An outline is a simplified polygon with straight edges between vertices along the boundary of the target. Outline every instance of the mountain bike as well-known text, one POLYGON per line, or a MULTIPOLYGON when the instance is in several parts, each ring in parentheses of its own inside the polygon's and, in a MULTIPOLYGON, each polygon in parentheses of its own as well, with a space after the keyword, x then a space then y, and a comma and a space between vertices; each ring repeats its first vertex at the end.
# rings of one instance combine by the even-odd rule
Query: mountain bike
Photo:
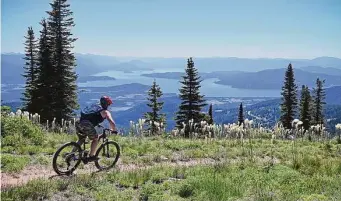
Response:
MULTIPOLYGON (((53 157, 53 168, 55 172, 59 175, 70 175, 74 172, 81 162, 87 165, 88 161, 88 155, 89 151, 86 150, 86 144, 91 143, 87 140, 85 140, 82 146, 75 142, 69 142, 61 146, 55 153, 53 157), (59 166, 58 162, 63 162, 65 163, 59 166)), ((99 158, 95 163, 95 166, 100 170, 106 170, 112 168, 117 162, 119 158, 120 154, 120 147, 117 142, 108 140, 108 133, 117 134, 117 131, 112 131, 109 129, 103 128, 103 134, 98 138, 103 140, 101 144, 97 150, 95 155, 99 158)))

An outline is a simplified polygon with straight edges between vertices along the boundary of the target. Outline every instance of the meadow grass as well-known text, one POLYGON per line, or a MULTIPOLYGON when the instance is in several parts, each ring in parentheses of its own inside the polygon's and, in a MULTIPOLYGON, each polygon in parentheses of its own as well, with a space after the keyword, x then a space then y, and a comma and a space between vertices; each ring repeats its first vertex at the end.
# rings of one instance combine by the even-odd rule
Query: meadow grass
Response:
MULTIPOLYGON (((165 137, 135 137, 110 136, 111 140, 117 141, 121 148, 121 156, 119 160, 121 166, 135 164, 134 169, 115 168, 109 171, 91 174, 82 174, 59 179, 39 179, 31 181, 24 185, 1 190, 1 200, 168 200, 303 200, 341 200, 341 146, 336 140, 310 141, 306 139, 280 140, 271 137, 269 133, 260 133, 249 138, 223 138, 185 139, 171 136, 165 137), (205 165, 199 162, 199 159, 210 159, 210 163, 205 165)), ((1 136, 1 173, 18 173, 27 166, 42 165, 51 170, 52 154, 64 143, 77 140, 76 135, 50 133, 44 132, 35 125, 23 119, 16 118, 12 121, 3 120, 1 128, 6 130, 1 136)))
MULTIPOLYGON (((238 163, 234 164, 227 163, 214 166, 176 167, 160 166, 147 169, 141 169, 128 172, 113 171, 108 173, 101 173, 93 175, 80 175, 70 178, 62 180, 39 180, 30 182, 24 186, 10 189, 2 192, 2 200, 36 200, 43 197, 52 200, 56 196, 61 194, 65 195, 82 197, 87 196, 95 200, 206 200, 334 200, 339 200, 341 197, 341 174, 339 168, 330 168, 329 173, 325 172, 324 168, 315 169, 309 174, 281 164, 275 165, 268 171, 262 167, 251 163, 244 164, 238 163)), ((325 165, 338 164, 334 161, 325 165)))
MULTIPOLYGON (((254 139, 243 142, 239 140, 213 139, 208 140, 202 139, 191 139, 151 137, 145 138, 115 136, 111 138, 118 142, 122 149, 122 163, 139 165, 137 169, 127 171, 114 169, 110 171, 91 175, 78 175, 70 178, 58 180, 37 180, 20 187, 15 187, 2 192, 2 200, 38 200, 43 197, 52 200, 62 197, 75 197, 79 199, 108 200, 341 200, 341 174, 340 145, 333 141, 329 142, 323 142, 295 141, 272 140, 266 139, 254 139), (165 161, 170 162, 200 159, 201 158, 211 158, 215 160, 215 164, 205 165, 197 165, 193 167, 184 167, 172 166, 161 163, 165 161), (252 144, 252 152, 249 150, 252 144)), ((22 166, 36 164, 47 164, 49 148, 57 149, 64 142, 74 140, 74 136, 51 134, 46 136, 45 142, 38 147, 41 151, 32 155, 22 155, 23 158, 30 157, 36 158, 30 162, 7 162, 4 171, 11 171, 9 167, 22 166), (46 142, 53 144, 47 148, 46 142)), ((8 161, 14 160, 11 154, 7 153, 2 156, 8 161)))

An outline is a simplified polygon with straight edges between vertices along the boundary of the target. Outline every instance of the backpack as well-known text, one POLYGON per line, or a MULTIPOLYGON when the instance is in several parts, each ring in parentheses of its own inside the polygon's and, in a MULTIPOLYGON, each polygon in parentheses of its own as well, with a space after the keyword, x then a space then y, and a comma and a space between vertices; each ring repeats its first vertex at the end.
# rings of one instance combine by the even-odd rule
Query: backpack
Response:
POLYGON ((87 106, 81 110, 81 119, 92 119, 92 115, 93 116, 99 115, 100 112, 104 110, 99 104, 92 104, 87 106))

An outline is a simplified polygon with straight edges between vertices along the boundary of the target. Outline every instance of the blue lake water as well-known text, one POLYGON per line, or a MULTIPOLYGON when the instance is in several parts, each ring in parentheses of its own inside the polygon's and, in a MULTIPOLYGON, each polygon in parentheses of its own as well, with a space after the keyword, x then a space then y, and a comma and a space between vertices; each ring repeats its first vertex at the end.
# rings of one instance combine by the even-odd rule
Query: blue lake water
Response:
MULTIPOLYGON (((117 80, 99 81, 94 81, 83 83, 77 84, 81 87, 96 87, 115 86, 124 84, 137 83, 147 85, 151 85, 154 79, 154 78, 146 77, 140 75, 143 74, 155 73, 172 72, 183 72, 183 69, 160 69, 162 70, 144 71, 137 71, 130 73, 126 73, 119 71, 111 71, 94 74, 97 76, 108 76, 113 77, 117 80)), ((204 95, 208 97, 280 97, 280 90, 262 90, 244 89, 240 89, 229 87, 231 86, 217 84, 214 82, 219 79, 207 79, 201 82, 200 92, 204 95)), ((181 86, 180 80, 169 79, 159 78, 155 78, 156 82, 160 85, 161 88, 164 93, 178 93, 181 86)))

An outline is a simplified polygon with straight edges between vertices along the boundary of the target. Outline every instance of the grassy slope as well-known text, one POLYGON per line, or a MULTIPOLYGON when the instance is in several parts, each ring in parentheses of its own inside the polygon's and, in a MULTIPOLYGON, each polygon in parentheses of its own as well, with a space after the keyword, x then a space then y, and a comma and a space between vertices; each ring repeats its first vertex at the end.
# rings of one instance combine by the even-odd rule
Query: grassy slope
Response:
MULTIPOLYGON (((269 134, 260 134, 258 138, 241 140, 237 139, 194 139, 164 138, 160 137, 150 138, 122 137, 116 136, 111 138, 119 143, 122 149, 122 155, 119 162, 123 164, 136 165, 131 170, 116 168, 110 171, 93 174, 81 174, 68 178, 47 180, 41 179, 31 181, 23 186, 2 190, 1 196, 2 200, 118 200, 341 200, 341 146, 334 141, 312 142, 300 139, 293 141, 271 140, 269 134), (212 163, 206 164, 195 163, 199 159, 211 159, 212 163)), ((52 154, 63 143, 76 140, 74 135, 45 133, 35 125, 23 119, 10 119, 2 118, 1 154, 2 158, 2 172, 6 174, 19 172, 29 166, 42 165, 50 170, 52 154)))
MULTIPOLYGON (((251 142, 247 140, 243 143, 239 140, 195 140, 152 138, 127 138, 116 137, 123 150, 121 162, 129 164, 133 163, 138 164, 141 168, 130 171, 124 171, 114 170, 107 173, 100 173, 93 175, 79 175, 75 177, 62 180, 35 180, 21 187, 16 187, 2 192, 2 200, 25 200, 29 198, 33 200, 43 197, 55 200, 61 197, 71 197, 75 200, 87 197, 96 200, 138 200, 144 198, 150 200, 239 200, 296 200, 300 198, 319 198, 329 200, 333 198, 337 200, 341 199, 341 177, 340 144, 299 141, 294 144, 288 141, 273 141, 265 139, 253 139, 251 142), (160 165, 162 160, 171 161, 185 161, 194 158, 212 158, 216 160, 216 164, 208 165, 200 165, 193 167, 183 167, 160 165), (153 165, 151 169, 143 167, 153 165)), ((57 148, 62 141, 72 140, 70 136, 51 134, 45 140, 54 146, 47 148, 41 145, 39 153, 32 153, 21 157, 39 158, 41 155, 48 154, 49 150, 57 148)), ((7 152, 6 156, 14 156, 7 152)), ((3 150, 9 150, 7 146, 3 150)), ((50 159, 50 155, 44 155, 50 159)))

